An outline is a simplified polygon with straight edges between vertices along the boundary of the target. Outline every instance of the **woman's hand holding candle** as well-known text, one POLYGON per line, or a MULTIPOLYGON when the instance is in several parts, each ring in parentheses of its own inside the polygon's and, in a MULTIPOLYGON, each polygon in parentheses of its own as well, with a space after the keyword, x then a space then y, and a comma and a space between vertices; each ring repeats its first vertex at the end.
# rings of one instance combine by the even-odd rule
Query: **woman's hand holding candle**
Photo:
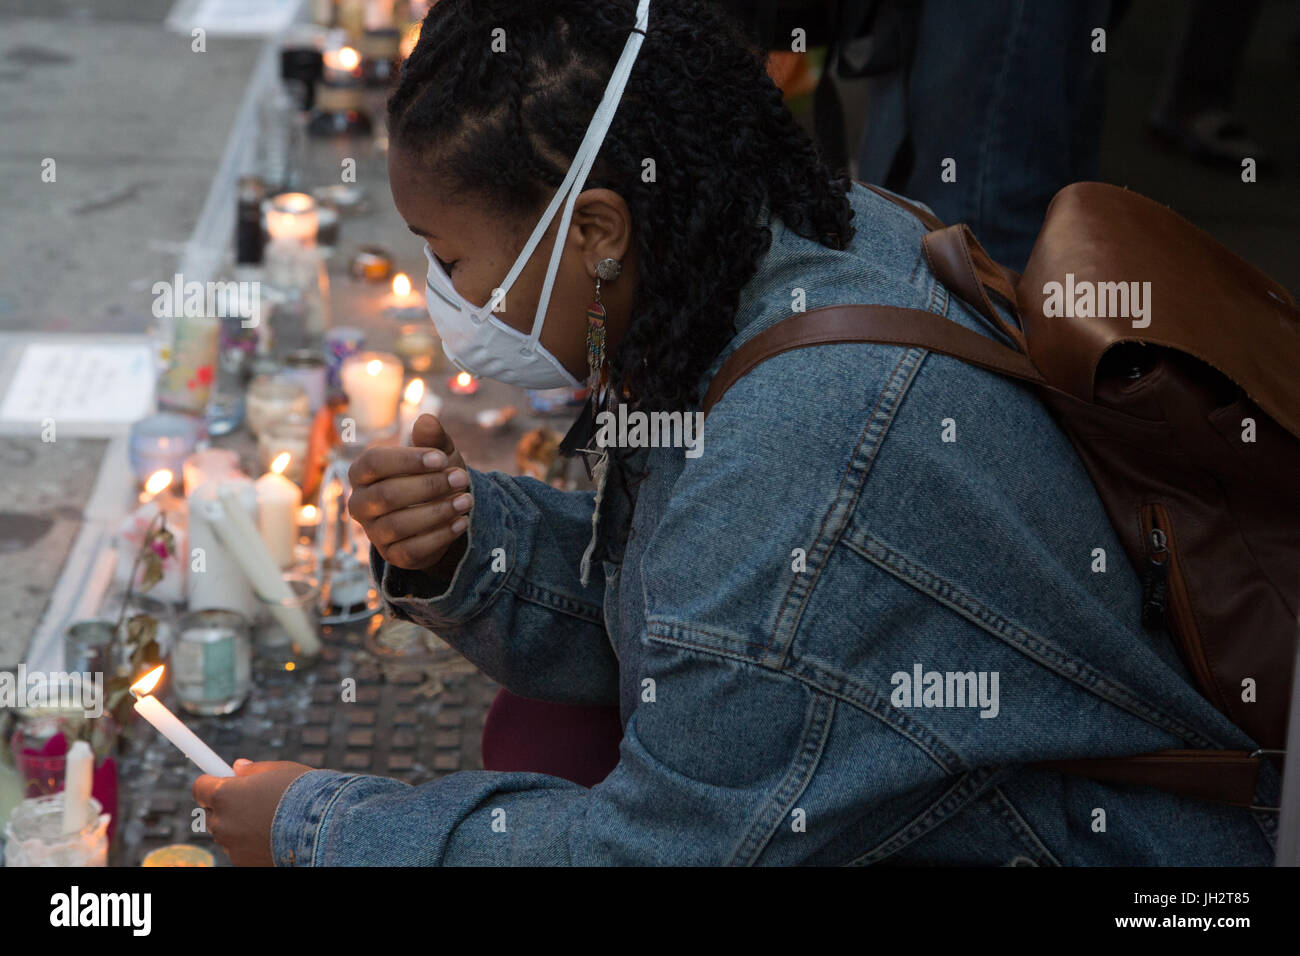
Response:
POLYGON ((435 416, 421 415, 412 429, 412 447, 381 446, 367 449, 350 468, 349 476, 353 487, 348 508, 385 560, 397 567, 412 570, 432 569, 445 560, 458 562, 464 546, 462 536, 468 525, 472 497, 468 492, 470 482, 466 464, 435 416))
POLYGON ((235 761, 232 777, 217 777, 205 774, 195 780, 192 791, 196 803, 206 809, 206 824, 208 832, 237 866, 272 866, 271 832, 275 814, 281 798, 292 782, 314 768, 303 764, 284 761, 254 762, 241 758, 235 761))

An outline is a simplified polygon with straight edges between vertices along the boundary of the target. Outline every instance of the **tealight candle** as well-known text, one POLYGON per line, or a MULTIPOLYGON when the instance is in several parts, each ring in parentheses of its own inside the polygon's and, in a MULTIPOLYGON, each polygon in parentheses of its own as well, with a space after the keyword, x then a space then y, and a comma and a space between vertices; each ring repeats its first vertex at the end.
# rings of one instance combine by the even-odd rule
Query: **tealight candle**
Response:
POLYGON ((165 665, 159 665, 130 686, 130 691, 136 698, 134 710, 179 749, 205 773, 220 777, 235 777, 234 770, 151 694, 163 675, 165 665))
POLYGON ((349 400, 349 416, 355 420, 358 430, 370 433, 379 433, 391 430, 396 422, 404 370, 401 362, 393 355, 375 352, 361 352, 347 359, 340 370, 340 377, 343 389, 349 400))
POLYGON ((474 376, 467 372, 461 371, 447 380, 447 388, 456 395, 473 395, 479 389, 479 382, 474 376))

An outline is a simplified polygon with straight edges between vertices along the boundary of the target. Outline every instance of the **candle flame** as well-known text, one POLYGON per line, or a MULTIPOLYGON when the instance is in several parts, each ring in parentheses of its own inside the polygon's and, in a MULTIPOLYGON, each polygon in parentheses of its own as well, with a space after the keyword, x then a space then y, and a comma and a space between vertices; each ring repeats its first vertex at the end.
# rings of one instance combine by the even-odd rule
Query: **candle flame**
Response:
POLYGON ((457 384, 462 388, 470 386, 472 384, 473 378, 470 373, 462 371, 456 377, 457 384))
POLYGON ((153 473, 148 479, 145 484, 145 490, 150 497, 154 497, 172 485, 174 478, 173 471, 166 469, 161 469, 153 473))
POLYGON ((423 380, 415 377, 408 385, 405 391, 404 396, 405 401, 412 405, 418 405, 422 399, 425 387, 423 380))
POLYGON ((316 204, 313 197, 304 193, 294 192, 279 195, 275 198, 284 208, 287 212, 296 213, 308 211, 316 204))
POLYGON ((383 369, 383 362, 377 359, 373 359, 366 364, 366 372, 368 375, 375 376, 379 375, 383 369))
POLYGON ((392 290, 394 294, 400 297, 404 297, 409 295, 411 291, 411 283, 409 278, 405 273, 399 272, 394 277, 392 281, 392 290))
POLYGON ((299 518, 299 524, 304 525, 314 524, 318 519, 318 510, 315 505, 307 504, 300 509, 299 518))
POLYGON ((131 693, 138 698, 150 694, 162 678, 165 666, 161 664, 137 680, 130 688, 131 693))
POLYGON ((277 474, 282 474, 287 467, 291 457, 289 452, 285 451, 276 456, 270 466, 270 470, 277 474))
POLYGON ((338 51, 338 61, 340 66, 345 70, 350 72, 358 66, 361 60, 359 52, 355 49, 349 46, 345 46, 338 51))

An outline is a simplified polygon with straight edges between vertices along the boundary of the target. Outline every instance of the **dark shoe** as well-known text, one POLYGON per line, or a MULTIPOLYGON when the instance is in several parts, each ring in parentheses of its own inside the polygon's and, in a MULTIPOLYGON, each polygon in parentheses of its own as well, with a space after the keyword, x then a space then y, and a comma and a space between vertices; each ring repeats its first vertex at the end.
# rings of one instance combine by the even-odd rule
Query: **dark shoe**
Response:
POLYGON ((1146 127, 1151 136, 1167 148, 1180 151, 1207 165, 1240 169, 1242 161, 1247 158, 1253 158, 1259 171, 1273 168, 1273 159, 1266 149, 1251 137, 1242 122, 1226 110, 1214 108, 1202 111, 1178 121, 1162 115, 1153 114, 1147 117, 1146 127))

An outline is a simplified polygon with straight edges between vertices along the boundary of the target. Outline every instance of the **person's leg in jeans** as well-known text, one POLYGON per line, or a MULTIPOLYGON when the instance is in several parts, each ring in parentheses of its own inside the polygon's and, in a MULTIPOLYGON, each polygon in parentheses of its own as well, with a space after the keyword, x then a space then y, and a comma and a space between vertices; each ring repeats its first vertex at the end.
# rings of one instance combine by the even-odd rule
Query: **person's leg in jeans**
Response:
POLYGON ((520 697, 503 688, 498 694, 486 718, 482 739, 483 767, 487 770, 543 773, 563 778, 586 787, 594 786, 606 777, 618 763, 622 728, 618 708, 569 705, 538 701, 520 697))
POLYGON ((858 157, 858 177, 924 202, 946 223, 966 222, 991 255, 1004 264, 1022 271, 1051 197, 1067 183, 1098 177, 1105 54, 1091 52, 1093 29, 1108 26, 1110 0, 1063 3, 1022 0, 927 0, 920 7, 915 46, 901 71, 871 82, 869 112, 858 157), (955 182, 943 182, 944 160, 955 159, 955 182))

